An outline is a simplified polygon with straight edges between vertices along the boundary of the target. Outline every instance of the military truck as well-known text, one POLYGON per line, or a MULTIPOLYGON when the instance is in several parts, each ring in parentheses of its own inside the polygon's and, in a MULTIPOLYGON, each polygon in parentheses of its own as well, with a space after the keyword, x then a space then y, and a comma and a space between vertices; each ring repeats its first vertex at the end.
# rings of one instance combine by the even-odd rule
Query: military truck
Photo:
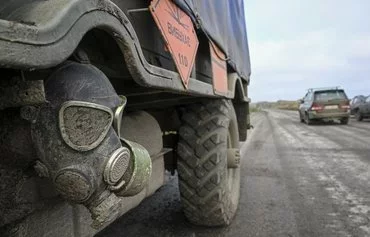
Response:
POLYGON ((251 75, 243 1, 206 0, 19 0, 2 0, 0 7, 0 155, 0 232, 2 236, 91 236, 151 195, 165 183, 165 173, 178 174, 181 199, 185 215, 192 224, 208 226, 221 226, 230 224, 238 206, 240 181, 240 158, 239 141, 246 141, 249 124, 249 109, 248 86, 251 75))

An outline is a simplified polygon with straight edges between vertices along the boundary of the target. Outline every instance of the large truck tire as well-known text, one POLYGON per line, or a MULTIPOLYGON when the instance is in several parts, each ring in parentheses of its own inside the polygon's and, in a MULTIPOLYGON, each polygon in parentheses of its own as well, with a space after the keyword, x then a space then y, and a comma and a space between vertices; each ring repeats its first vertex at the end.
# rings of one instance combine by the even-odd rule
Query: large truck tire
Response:
POLYGON ((182 125, 179 131, 178 156, 178 162, 179 186, 182 203, 185 215, 190 222, 197 225, 210 226, 224 226, 230 224, 236 212, 239 201, 240 185, 240 169, 239 164, 232 168, 228 159, 231 154, 234 150, 239 157, 239 143, 238 126, 235 111, 231 102, 226 100, 210 100, 200 104, 192 105, 185 108, 182 115, 182 125))

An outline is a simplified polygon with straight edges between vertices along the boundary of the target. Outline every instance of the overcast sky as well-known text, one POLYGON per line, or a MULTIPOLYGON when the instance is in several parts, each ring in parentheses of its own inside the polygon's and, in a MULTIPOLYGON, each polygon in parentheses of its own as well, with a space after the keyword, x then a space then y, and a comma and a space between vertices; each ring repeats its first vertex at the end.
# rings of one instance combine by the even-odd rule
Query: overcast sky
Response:
POLYGON ((252 70, 251 83, 249 89, 249 95, 254 102, 266 100, 272 101, 282 99, 294 100, 303 97, 308 87, 339 86, 345 89, 349 97, 361 94, 370 94, 370 0, 284 0, 280 1, 272 0, 245 0, 245 6, 252 70))

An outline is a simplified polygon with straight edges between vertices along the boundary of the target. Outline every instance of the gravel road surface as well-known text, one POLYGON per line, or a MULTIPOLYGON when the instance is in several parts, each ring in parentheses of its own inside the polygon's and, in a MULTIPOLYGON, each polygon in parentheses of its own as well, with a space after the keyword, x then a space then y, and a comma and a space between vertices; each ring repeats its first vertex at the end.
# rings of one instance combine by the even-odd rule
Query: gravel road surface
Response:
POLYGON ((229 227, 209 229, 195 226, 188 223, 181 211, 181 206, 176 177, 169 177, 169 182, 151 197, 147 199, 137 208, 132 210, 97 235, 101 237, 134 236, 174 236, 181 237, 210 236, 289 236, 316 236, 330 237, 355 236, 361 237, 370 236, 370 120, 359 122, 351 120, 348 126, 331 123, 321 124, 310 126, 300 123, 297 112, 270 110, 252 114, 252 123, 255 127, 249 134, 248 142, 242 144, 242 166, 241 195, 239 209, 233 222, 229 227))

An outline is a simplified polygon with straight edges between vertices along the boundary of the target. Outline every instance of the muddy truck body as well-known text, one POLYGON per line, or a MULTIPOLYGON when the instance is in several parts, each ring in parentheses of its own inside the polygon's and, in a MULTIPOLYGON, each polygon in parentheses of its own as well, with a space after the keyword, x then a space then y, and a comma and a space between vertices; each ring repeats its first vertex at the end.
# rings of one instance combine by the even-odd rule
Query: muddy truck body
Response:
POLYGON ((236 211, 239 200, 240 162, 239 141, 246 141, 249 124, 249 100, 247 90, 250 77, 250 67, 243 1, 209 0, 152 0, 1 0, 0 9, 0 207, 0 232, 2 236, 91 236, 134 207, 164 184, 166 173, 178 174, 181 199, 185 216, 191 223, 207 226, 222 226, 230 223, 236 211))

